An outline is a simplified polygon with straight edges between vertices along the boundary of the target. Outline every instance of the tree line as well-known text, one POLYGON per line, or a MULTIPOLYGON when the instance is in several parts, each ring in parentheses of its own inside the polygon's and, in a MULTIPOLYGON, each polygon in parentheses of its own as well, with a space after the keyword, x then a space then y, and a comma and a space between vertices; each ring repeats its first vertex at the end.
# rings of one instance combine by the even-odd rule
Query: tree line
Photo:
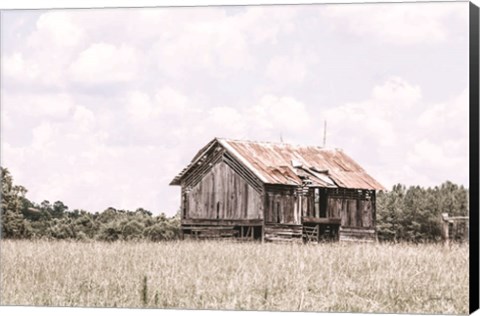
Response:
POLYGON ((139 207, 136 211, 121 210, 110 207, 103 211, 94 213, 78 209, 70 210, 67 205, 60 201, 52 203, 46 200, 37 205, 25 197, 27 190, 22 186, 13 184, 13 178, 8 169, 1 167, 1 196, 1 237, 12 239, 62 239, 110 241, 125 240, 148 240, 152 241, 171 240, 179 237, 180 229, 180 220, 179 216, 168 217, 163 213, 157 216, 153 216, 152 212, 139 207))
MULTIPOLYGON (((442 238, 442 213, 448 213, 449 216, 468 216, 469 212, 469 190, 462 185, 458 185, 446 180, 446 182, 438 186, 426 188, 418 186, 411 186, 407 188, 406 186, 399 184, 393 186, 392 190, 385 192, 379 192, 377 196, 377 232, 379 240, 394 241, 427 242, 432 241, 440 241, 442 238)), ((464 237, 460 231, 454 231, 452 235, 453 239, 462 240, 464 237)), ((468 231, 468 222, 464 228, 468 231)))
MULTIPOLYGON (((124 240, 145 240, 156 241, 176 239, 180 237, 180 216, 167 217, 164 213, 154 217, 151 212, 140 207, 134 211, 120 210, 110 207, 103 211, 94 213, 77 209, 71 210, 61 200, 53 203, 46 201, 37 204, 24 197, 27 192, 25 187, 13 184, 13 178, 8 169, 1 167, 1 237, 13 239, 34 239, 38 238, 111 241, 124 240)), ((377 194, 376 205, 376 227, 379 241, 437 242, 442 239, 441 214, 446 212, 451 216, 468 216, 468 189, 448 181, 438 186, 426 188, 415 186, 406 187, 400 184, 393 186, 392 190, 386 192, 382 191, 377 194)))

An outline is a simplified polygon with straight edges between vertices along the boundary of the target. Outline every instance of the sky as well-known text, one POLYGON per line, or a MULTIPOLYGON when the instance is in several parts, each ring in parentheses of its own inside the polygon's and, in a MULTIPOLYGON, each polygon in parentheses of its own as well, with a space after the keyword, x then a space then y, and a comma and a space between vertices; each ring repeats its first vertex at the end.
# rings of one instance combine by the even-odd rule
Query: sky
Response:
POLYGON ((180 204, 180 187, 168 185, 203 146, 215 137, 264 141, 283 141, 287 143, 322 146, 324 125, 327 120, 327 147, 341 148, 387 189, 396 184, 434 186, 448 180, 467 186, 469 173, 468 120, 468 2, 444 3, 351 4, 274 6, 230 6, 178 8, 3 11, 1 18, 1 165, 11 171, 15 182, 28 188, 27 198, 35 202, 62 200, 71 209, 101 211, 109 207, 133 210, 142 207, 155 213, 176 214, 180 204))

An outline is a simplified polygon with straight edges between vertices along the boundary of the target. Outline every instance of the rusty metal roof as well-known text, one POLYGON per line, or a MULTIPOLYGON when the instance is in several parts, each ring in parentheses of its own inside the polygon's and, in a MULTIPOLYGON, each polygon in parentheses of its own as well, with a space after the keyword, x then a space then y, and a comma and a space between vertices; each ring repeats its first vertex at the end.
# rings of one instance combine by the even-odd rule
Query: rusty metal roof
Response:
POLYGON ((217 142, 221 145, 259 178, 263 182, 268 184, 301 185, 303 179, 308 179, 314 186, 327 187, 334 187, 376 190, 386 190, 383 186, 369 175, 363 168, 341 150, 337 149, 330 149, 313 146, 304 146, 281 143, 262 142, 216 138, 201 150, 187 167, 173 180, 171 184, 179 184, 180 179, 191 167, 206 148, 210 148, 217 142))

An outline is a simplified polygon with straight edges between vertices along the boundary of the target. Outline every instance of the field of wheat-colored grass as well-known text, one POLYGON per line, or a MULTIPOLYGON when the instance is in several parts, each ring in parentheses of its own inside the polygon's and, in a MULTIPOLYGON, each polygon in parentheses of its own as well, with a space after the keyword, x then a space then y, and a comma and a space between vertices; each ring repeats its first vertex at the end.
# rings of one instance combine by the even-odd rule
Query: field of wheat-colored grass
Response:
POLYGON ((163 243, 133 242, 102 243, 98 242, 14 241, 2 240, 1 245, 1 305, 25 305, 168 308, 203 309, 362 312, 403 313, 435 313, 468 314, 468 245, 453 245, 447 248, 440 245, 374 244, 339 243, 315 245, 299 245, 217 242, 167 242, 163 243))

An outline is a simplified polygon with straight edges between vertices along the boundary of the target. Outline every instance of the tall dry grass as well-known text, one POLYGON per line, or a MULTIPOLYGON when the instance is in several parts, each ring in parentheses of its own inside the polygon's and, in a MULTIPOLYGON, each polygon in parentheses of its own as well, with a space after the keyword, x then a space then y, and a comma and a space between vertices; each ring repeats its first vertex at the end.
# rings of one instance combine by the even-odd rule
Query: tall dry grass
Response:
POLYGON ((316 311, 356 312, 468 314, 468 246, 414 245, 354 244, 337 243, 317 245, 300 245, 211 242, 127 243, 19 241, 1 241, 1 305, 93 306, 98 307, 146 307, 200 309, 316 311))

